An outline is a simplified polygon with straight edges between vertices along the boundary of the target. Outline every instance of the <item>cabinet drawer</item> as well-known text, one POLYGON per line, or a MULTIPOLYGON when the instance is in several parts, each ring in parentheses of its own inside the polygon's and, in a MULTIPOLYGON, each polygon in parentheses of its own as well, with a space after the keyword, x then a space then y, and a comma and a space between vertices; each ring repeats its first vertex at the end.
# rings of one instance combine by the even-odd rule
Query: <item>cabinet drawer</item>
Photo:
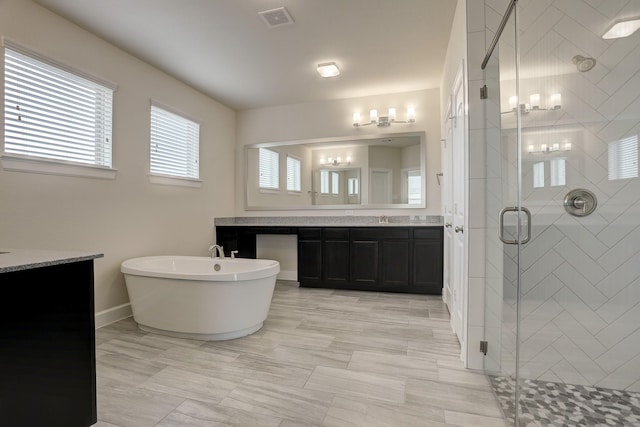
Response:
POLYGON ((308 240, 319 240, 321 237, 322 233, 322 229, 320 228, 302 228, 302 227, 298 229, 298 237, 299 239, 308 240))
POLYGON ((409 239, 409 229, 403 228, 386 228, 381 227, 377 228, 364 228, 352 229, 351 234, 351 240, 370 240, 393 239, 409 239))
POLYGON ((324 240, 349 240, 349 228, 324 228, 324 240))
POLYGON ((414 229, 413 234, 414 239, 440 239, 442 236, 442 228, 438 227, 430 227, 428 228, 418 228, 414 229))

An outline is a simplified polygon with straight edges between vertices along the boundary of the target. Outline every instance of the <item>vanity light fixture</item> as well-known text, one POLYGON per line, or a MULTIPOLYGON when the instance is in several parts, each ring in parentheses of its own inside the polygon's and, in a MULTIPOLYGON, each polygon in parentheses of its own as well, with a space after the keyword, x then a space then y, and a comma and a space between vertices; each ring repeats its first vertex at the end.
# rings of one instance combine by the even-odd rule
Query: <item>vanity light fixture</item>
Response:
POLYGON ((640 28, 640 17, 630 18, 620 19, 614 22, 614 23, 605 33, 602 37, 604 39, 614 39, 627 37, 631 35, 640 28))
POLYGON ((519 104, 518 96, 511 96, 509 99, 509 104, 510 110, 501 112, 501 114, 516 112, 519 108, 520 112, 525 114, 534 111, 541 111, 558 110, 562 108, 562 97, 560 93, 555 93, 550 96, 548 104, 550 108, 541 108, 540 97, 539 93, 530 94, 529 103, 519 104))
POLYGON ((547 154, 555 152, 567 151, 571 151, 573 145, 569 142, 565 142, 561 143, 545 144, 540 144, 537 148, 534 144, 528 145, 527 152, 531 154, 538 153, 547 154))
POLYGON ((325 63, 317 64, 317 70, 320 75, 324 78, 334 77, 340 75, 340 70, 335 62, 329 62, 325 63))
POLYGON ((389 108, 386 116, 378 116, 378 110, 374 109, 370 110, 368 123, 361 123, 361 116, 360 112, 353 112, 353 126, 358 127, 371 125, 375 125, 379 127, 388 127, 393 123, 415 123, 415 107, 407 107, 406 120, 397 120, 397 111, 395 107, 389 108))
POLYGON ((326 162, 325 164, 322 160, 320 163, 329 166, 351 165, 351 157, 349 156, 346 157, 346 160, 343 164, 341 157, 339 156, 335 158, 331 157, 328 157, 326 162))

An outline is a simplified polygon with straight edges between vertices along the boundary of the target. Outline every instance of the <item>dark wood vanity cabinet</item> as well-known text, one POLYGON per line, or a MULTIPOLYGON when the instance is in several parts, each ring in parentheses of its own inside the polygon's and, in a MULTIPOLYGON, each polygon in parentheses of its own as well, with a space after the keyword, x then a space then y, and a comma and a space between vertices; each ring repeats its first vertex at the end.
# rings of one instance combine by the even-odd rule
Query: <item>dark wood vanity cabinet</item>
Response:
POLYGON ((315 287, 428 294, 442 294, 443 227, 400 227, 396 226, 364 227, 289 227, 217 226, 217 244, 223 245, 227 253, 231 250, 238 250, 240 257, 255 258, 256 234, 298 234, 298 280, 301 287, 315 287))

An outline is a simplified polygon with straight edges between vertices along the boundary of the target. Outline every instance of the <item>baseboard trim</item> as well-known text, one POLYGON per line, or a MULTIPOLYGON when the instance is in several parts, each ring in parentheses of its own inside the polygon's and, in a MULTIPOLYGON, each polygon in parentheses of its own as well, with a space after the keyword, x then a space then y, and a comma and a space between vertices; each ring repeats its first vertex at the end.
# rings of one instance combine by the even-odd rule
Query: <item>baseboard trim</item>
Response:
POLYGON ((297 271, 292 271, 282 270, 278 273, 277 278, 279 280, 297 281, 297 271))
POLYGON ((132 311, 130 303, 126 303, 112 308, 101 311, 95 314, 95 325, 96 329, 106 326, 110 324, 118 321, 132 316, 132 311))

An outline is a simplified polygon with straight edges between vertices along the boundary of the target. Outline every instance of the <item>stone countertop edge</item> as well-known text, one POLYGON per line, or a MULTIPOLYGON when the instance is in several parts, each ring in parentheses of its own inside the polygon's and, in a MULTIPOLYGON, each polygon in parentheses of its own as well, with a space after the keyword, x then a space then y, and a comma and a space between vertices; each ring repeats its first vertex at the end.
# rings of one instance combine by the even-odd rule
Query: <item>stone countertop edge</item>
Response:
POLYGON ((409 216, 387 216, 389 223, 379 223, 380 216, 299 216, 277 217, 227 217, 215 218, 214 222, 215 226, 294 226, 299 227, 328 226, 326 227, 336 226, 395 227, 439 227, 444 225, 443 216, 429 215, 431 216, 419 216, 419 219, 413 219, 409 216))
POLYGON ((90 260, 103 257, 105 254, 87 251, 68 251, 46 250, 39 250, 0 248, 0 273, 4 273, 44 267, 90 260))

